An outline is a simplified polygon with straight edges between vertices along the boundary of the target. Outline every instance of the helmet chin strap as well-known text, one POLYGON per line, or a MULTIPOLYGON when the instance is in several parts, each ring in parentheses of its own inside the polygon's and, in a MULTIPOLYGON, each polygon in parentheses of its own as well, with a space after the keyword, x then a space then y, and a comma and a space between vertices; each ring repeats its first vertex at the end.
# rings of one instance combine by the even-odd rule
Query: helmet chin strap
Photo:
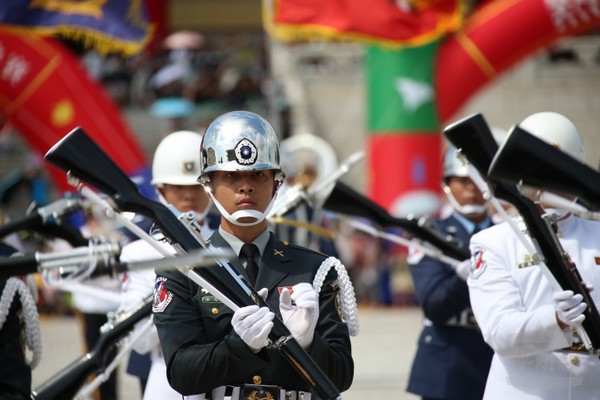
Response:
MULTIPOLYGON (((195 214, 195 219, 198 221, 204 221, 210 210, 212 205, 212 201, 208 201, 207 204, 203 210, 199 212, 200 211, 193 211, 195 214)), ((156 192, 159 200, 162 204, 166 205, 170 204, 165 198, 159 189, 157 188, 156 192)))
POLYGON ((481 205, 477 204, 468 204, 462 205, 458 203, 458 202, 452 194, 450 190, 444 187, 444 191, 446 194, 448 200, 454 210, 463 215, 470 215, 474 214, 476 215, 480 215, 485 213, 487 209, 487 202, 481 205))
POLYGON ((263 213, 257 210, 240 210, 236 211, 232 214, 228 213, 220 203, 216 199, 210 190, 207 189, 207 193, 223 217, 224 217, 231 223, 238 226, 253 226, 258 224, 265 220, 266 217, 269 213, 275 202, 277 195, 277 191, 272 199, 267 208, 263 213), (244 222, 238 221, 242 218, 254 218, 256 221, 248 222, 244 222))

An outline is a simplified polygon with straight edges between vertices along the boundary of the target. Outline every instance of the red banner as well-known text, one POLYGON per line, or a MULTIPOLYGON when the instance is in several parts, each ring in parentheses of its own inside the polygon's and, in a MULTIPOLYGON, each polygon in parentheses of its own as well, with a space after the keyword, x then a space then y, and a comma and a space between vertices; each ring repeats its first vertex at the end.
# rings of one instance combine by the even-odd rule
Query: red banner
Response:
POLYGON ((358 40, 369 43, 396 47, 413 46, 424 44, 459 28, 462 21, 460 0, 408 1, 373 0, 366 2, 362 0, 275 0, 274 10, 265 10, 265 27, 270 34, 283 41, 290 41, 321 38, 358 40))
MULTIPOLYGON (((80 126, 101 146, 120 168, 130 175, 143 175, 150 178, 145 155, 134 134, 129 128, 116 105, 105 93, 103 88, 88 76, 87 72, 75 57, 54 40, 30 34, 17 33, 0 27, 0 111, 15 128, 33 150, 43 155, 57 142, 74 128, 80 126)), ((72 190, 65 180, 65 172, 52 168, 50 172, 60 190, 72 190)), ((145 179, 147 186, 150 179, 145 179)))

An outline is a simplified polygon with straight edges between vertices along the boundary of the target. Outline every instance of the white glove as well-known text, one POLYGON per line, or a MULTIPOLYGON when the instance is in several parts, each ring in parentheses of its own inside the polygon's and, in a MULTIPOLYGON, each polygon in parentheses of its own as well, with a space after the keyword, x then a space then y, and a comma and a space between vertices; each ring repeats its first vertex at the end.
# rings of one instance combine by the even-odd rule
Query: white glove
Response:
POLYGON ((587 309, 587 304, 583 302, 583 296, 580 294, 574 294, 574 292, 570 290, 554 292, 552 297, 557 319, 565 325, 574 326, 580 326, 583 322, 586 316, 582 313, 587 309))
POLYGON ((283 288, 280 295, 280 304, 279 308, 281 313, 283 322, 290 331, 298 343, 305 349, 311 345, 313 340, 315 327, 319 317, 319 297, 317 292, 310 283, 300 283, 292 287, 292 295, 287 288, 283 288), (295 302, 294 306, 291 301, 295 302))
MULTIPOLYGON (((270 311, 268 307, 260 307, 256 305, 252 305, 240 308, 232 316, 231 324, 234 330, 241 338, 255 353, 261 350, 267 343, 268 336, 273 326, 274 313, 270 311)), ((262 297, 262 290, 258 292, 262 297)))
POLYGON ((451 265, 454 270, 459 277, 465 281, 466 281, 470 274, 471 270, 471 261, 472 260, 468 259, 461 262, 457 265, 451 265))

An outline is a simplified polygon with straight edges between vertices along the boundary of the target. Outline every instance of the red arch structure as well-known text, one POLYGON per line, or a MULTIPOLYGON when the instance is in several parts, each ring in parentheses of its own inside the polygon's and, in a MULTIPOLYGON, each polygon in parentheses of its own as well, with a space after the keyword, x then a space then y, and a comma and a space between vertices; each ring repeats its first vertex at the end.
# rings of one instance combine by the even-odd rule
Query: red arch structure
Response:
POLYGON ((600 0, 573 1, 569 0, 556 0, 552 2, 543 0, 490 0, 470 15, 462 29, 447 37, 438 52, 435 62, 435 89, 438 115, 441 122, 445 122, 472 97, 474 93, 530 55, 557 42, 559 39, 584 33, 600 27, 600 0))
MULTIPOLYGON (((150 195, 150 174, 146 156, 135 135, 124 120, 121 111, 98 83, 90 77, 77 58, 54 39, 10 30, 0 26, 0 112, 16 129, 32 150, 43 155, 57 142, 74 128, 81 127, 97 142, 124 172, 131 176, 143 177, 140 186, 143 192, 150 195)), ((47 163, 49 172, 59 191, 68 191, 72 189, 67 183, 65 173, 47 163)))

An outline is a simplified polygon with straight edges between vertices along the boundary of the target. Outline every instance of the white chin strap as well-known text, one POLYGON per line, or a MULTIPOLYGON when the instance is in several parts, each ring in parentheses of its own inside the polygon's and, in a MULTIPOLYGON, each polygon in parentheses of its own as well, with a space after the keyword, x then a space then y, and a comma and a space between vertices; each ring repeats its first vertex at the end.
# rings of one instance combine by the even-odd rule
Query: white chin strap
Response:
POLYGON ((444 188, 444 192, 445 192, 448 200, 452 207, 459 213, 463 215, 474 215, 472 214, 479 215, 484 214, 487 210, 487 202, 481 205, 477 204, 468 204, 462 205, 458 203, 452 194, 449 189, 444 188))
MULTIPOLYGON (((212 205, 212 201, 208 201, 206 206, 205 209, 200 212, 194 211, 190 211, 195 213, 195 219, 198 221, 204 221, 210 210, 212 205)), ((169 205, 169 204, 160 191, 161 190, 156 190, 158 198, 161 203, 165 205, 169 205)))
POLYGON ((257 210, 240 210, 236 211, 232 214, 229 214, 224 208, 216 199, 210 190, 206 190, 209 196, 223 217, 224 217, 231 223, 238 226, 251 226, 256 225, 264 221, 266 217, 269 213, 274 204, 277 197, 277 190, 265 212, 261 212, 257 210), (243 218, 253 218, 256 220, 251 222, 242 222, 238 220, 243 218))
POLYGON ((200 212, 196 212, 196 219, 200 221, 204 221, 210 210, 212 205, 212 201, 208 201, 206 207, 200 212))

